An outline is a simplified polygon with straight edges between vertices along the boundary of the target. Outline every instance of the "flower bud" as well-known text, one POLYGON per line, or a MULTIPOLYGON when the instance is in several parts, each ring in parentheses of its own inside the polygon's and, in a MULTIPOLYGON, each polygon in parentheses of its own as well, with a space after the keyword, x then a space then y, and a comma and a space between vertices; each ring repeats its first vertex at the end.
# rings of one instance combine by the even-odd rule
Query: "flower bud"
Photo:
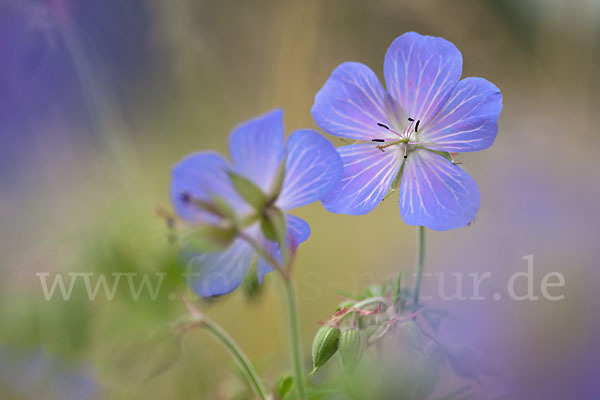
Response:
POLYGON ((328 361, 338 350, 338 343, 340 335, 340 329, 334 326, 324 325, 319 330, 315 336, 312 349, 313 365, 313 370, 310 375, 314 375, 318 369, 328 361))
POLYGON ((347 375, 351 375, 358 365, 362 357, 367 343, 366 336, 360 329, 352 328, 342 332, 339 341, 339 349, 343 368, 347 375))

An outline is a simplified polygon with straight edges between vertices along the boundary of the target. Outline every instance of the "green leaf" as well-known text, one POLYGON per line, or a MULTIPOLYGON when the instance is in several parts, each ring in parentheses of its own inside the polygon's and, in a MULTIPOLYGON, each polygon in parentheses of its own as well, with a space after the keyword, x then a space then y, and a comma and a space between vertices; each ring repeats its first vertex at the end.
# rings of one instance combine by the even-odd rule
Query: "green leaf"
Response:
POLYGON ((244 176, 232 172, 228 172, 228 175, 234 187, 239 194, 243 198, 260 213, 268 203, 267 197, 258 186, 244 176))
POLYGON ((279 244, 285 246, 286 224, 285 214, 279 208, 271 206, 266 208, 264 211, 261 227, 263 233, 266 238, 279 244))
POLYGON ((269 202, 275 201, 278 197, 282 189, 285 177, 286 158, 284 157, 281 162, 276 173, 274 183, 273 181, 273 186, 270 191, 269 198, 269 202))
POLYGON ((192 250, 199 252, 214 252, 222 250, 228 247, 233 241, 236 235, 236 229, 233 227, 225 227, 209 225, 203 225, 190 232, 184 239, 184 244, 192 250))
POLYGON ((293 383, 293 379, 292 376, 284 376, 286 377, 282 377, 276 382, 275 386, 275 390, 277 395, 280 399, 284 398, 287 393, 289 392, 292 387, 293 383))

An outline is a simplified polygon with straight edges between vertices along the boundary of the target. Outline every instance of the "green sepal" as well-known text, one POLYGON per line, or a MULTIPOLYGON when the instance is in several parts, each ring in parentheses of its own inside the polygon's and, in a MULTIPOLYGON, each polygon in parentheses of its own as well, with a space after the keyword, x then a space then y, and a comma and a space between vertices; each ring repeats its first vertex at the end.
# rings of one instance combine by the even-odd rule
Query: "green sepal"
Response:
POLYGON ((192 231, 184 238, 184 242, 187 247, 194 251, 201 252, 214 252, 222 250, 228 247, 233 241, 236 235, 236 228, 232 226, 222 227, 224 226, 203 225, 196 228, 192 231))
POLYGON ((263 193, 261 189, 250 180, 243 176, 233 172, 228 172, 228 175, 237 193, 255 209, 260 212, 264 209, 268 202, 267 196, 263 193))
POLYGON ((250 265, 249 269, 244 278, 241 285, 244 294, 247 300, 251 301, 256 299, 260 295, 262 291, 262 285, 258 282, 257 267, 257 257, 255 256, 252 261, 250 265))
POLYGON ((426 149, 437 154, 441 156, 454 163, 454 159, 450 153, 449 152, 439 151, 430 149, 426 149))
POLYGON ((274 206, 270 206, 265 209, 263 213, 263 218, 261 222, 261 228, 262 232, 266 238, 277 243, 281 246, 282 244, 285 245, 284 241, 286 233, 286 220, 285 215, 282 210, 274 206))
POLYGON ((214 195, 211 199, 212 208, 215 210, 215 214, 230 221, 237 225, 238 217, 235 211, 224 198, 214 195))
POLYGON ((268 201, 270 204, 276 200, 281 192, 285 178, 286 158, 284 156, 278 167, 273 184, 272 188, 269 192, 268 201))
POLYGON ((313 369, 309 375, 314 375, 320 367, 324 365, 337 351, 340 334, 340 329, 334 326, 324 325, 319 330, 315 336, 312 347, 313 369))

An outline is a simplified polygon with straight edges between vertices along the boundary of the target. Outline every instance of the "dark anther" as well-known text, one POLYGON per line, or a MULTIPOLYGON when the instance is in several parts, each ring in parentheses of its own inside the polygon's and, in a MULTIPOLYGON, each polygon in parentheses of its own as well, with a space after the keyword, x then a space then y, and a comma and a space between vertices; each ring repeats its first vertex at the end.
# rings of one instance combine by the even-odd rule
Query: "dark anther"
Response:
POLYGON ((192 197, 189 193, 185 192, 180 195, 180 200, 184 203, 188 204, 192 202, 192 197))
POLYGON ((408 121, 413 122, 414 122, 414 119, 409 117, 408 120, 408 121))
POLYGON ((404 159, 407 159, 407 155, 404 155, 404 159))
POLYGON ((377 142, 382 143, 386 140, 382 139, 372 139, 372 142, 377 142))
POLYGON ((418 120, 415 127, 415 132, 418 132, 418 128, 419 126, 420 120, 418 120))
POLYGON ((389 130, 389 127, 386 125, 382 123, 377 123, 377 125, 384 128, 389 130))

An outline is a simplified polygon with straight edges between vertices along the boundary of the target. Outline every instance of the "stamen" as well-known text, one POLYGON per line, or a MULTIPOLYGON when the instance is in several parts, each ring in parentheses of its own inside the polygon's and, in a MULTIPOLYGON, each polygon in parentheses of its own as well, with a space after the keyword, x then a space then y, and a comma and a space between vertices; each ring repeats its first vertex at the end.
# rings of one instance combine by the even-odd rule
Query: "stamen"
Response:
POLYGON ((390 131, 391 132, 400 137, 404 136, 402 135, 398 132, 390 128, 388 125, 378 122, 377 124, 378 126, 390 131))
POLYGON ((415 127, 415 133, 419 132, 418 131, 418 127, 419 127, 420 120, 418 120, 415 127))
POLYGON ((386 141, 383 139, 372 139, 372 142, 377 142, 382 143, 386 141))
POLYGON ((409 117, 408 120, 411 122, 402 136, 407 139, 410 139, 411 135, 411 130, 414 123, 414 119, 409 117))

